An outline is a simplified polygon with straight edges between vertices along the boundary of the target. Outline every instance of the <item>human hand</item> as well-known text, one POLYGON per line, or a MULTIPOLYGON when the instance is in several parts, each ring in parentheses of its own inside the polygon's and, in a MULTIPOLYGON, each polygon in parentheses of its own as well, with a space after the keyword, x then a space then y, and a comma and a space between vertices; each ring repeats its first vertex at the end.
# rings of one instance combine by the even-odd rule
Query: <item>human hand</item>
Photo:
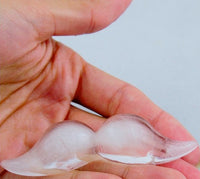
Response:
MULTIPOLYGON (((168 137, 179 140, 189 140, 193 139, 189 133, 172 117, 154 104, 140 91, 134 87, 103 72, 89 64, 71 49, 50 38, 54 35, 72 35, 95 32, 105 27, 115 20, 126 8, 130 2, 130 0, 77 1, 65 0, 61 1, 51 0, 36 1, 30 0, 5 1, 1 0, 0 13, 0 40, 1 44, 0 53, 0 92, 0 139, 1 143, 0 150, 0 161, 18 156, 31 148, 43 134, 47 128, 56 123, 67 119, 78 120, 90 126, 95 130, 100 127, 105 119, 87 113, 71 106, 71 100, 79 103, 95 111, 105 117, 111 116, 117 113, 130 113, 138 115, 148 120, 159 132, 168 137)), ((183 159, 162 166, 140 165, 133 165, 129 166, 120 164, 103 162, 96 162, 82 168, 78 171, 69 172, 59 176, 51 176, 45 178, 76 178, 117 178, 151 178, 154 176, 160 178, 184 178, 183 173, 187 178, 195 179, 200 178, 199 172, 194 166, 200 161, 200 151, 198 149, 183 159)), ((2 170, 1 174, 1 178, 23 178, 25 177, 15 175, 2 170)))

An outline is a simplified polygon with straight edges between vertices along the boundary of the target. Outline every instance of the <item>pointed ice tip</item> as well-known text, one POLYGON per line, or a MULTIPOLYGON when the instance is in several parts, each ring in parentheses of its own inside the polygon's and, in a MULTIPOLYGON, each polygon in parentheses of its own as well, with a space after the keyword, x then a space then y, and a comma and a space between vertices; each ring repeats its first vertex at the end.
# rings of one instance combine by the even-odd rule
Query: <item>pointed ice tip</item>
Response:
POLYGON ((9 160, 3 160, 0 164, 1 167, 10 172, 16 174, 26 176, 43 176, 45 175, 41 173, 31 172, 29 170, 28 171, 26 167, 25 170, 22 165, 23 164, 21 164, 17 161, 15 160, 17 159, 11 159, 9 160))
POLYGON ((168 143, 167 148, 167 153, 172 157, 176 157, 176 155, 179 159, 180 158, 190 153, 198 147, 198 143, 194 141, 172 141, 168 143))
POLYGON ((166 144, 166 152, 165 156, 155 157, 154 159, 154 163, 157 164, 167 163, 178 159, 183 157, 184 156, 188 155, 190 153, 194 150, 199 146, 197 142, 193 141, 178 141, 169 140, 166 144))

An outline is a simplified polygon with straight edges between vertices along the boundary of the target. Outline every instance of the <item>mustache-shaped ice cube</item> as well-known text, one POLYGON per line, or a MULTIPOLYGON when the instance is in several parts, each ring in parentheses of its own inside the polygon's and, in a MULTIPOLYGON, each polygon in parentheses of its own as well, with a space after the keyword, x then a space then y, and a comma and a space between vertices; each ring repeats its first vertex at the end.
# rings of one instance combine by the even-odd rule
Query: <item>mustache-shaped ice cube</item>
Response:
POLYGON ((61 173, 65 171, 70 171, 74 169, 78 168, 88 163, 88 156, 93 154, 95 149, 94 132, 90 128, 83 124, 75 121, 65 121, 60 123, 49 129, 42 138, 42 139, 35 144, 32 149, 17 158, 2 161, 1 166, 8 171, 19 175, 30 176, 40 176, 53 175, 61 173))
POLYGON ((123 163, 132 164, 160 164, 169 162, 175 160, 184 156, 188 154, 194 150, 198 146, 197 142, 193 141, 178 141, 167 138, 163 136, 159 133, 145 120, 140 117, 134 115, 126 114, 120 114, 109 118, 100 129, 96 132, 97 150, 99 155, 107 159, 123 163))
POLYGON ((172 140, 163 136, 154 129, 150 124, 140 117, 128 114, 119 114, 109 118, 96 133, 87 126, 81 123, 72 121, 65 121, 48 130, 42 139, 38 142, 35 145, 31 150, 15 159, 5 160, 1 162, 1 166, 5 169, 16 174, 30 176, 38 176, 53 175, 79 168, 96 159, 96 154, 106 159, 128 164, 157 164, 166 163, 182 157, 193 151, 199 145, 194 141, 178 141, 172 140))

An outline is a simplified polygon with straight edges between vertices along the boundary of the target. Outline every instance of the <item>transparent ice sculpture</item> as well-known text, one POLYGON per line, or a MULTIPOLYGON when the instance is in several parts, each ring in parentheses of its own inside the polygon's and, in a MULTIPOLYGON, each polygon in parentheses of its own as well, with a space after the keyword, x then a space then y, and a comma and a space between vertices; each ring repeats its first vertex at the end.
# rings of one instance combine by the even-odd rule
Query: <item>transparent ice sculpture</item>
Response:
POLYGON ((163 136, 159 133, 145 120, 137 116, 131 115, 122 114, 120 115, 116 115, 108 119, 101 128, 97 131, 96 136, 97 144, 98 144, 97 148, 98 154, 107 159, 123 163, 132 164, 160 164, 169 162, 177 159, 182 157, 186 155, 195 149, 199 145, 194 141, 178 141, 167 138, 163 136))
POLYGON ((35 144, 32 149, 31 149, 26 153, 22 155, 15 159, 5 160, 1 162, 1 166, 9 172, 21 175, 30 176, 40 176, 53 175, 61 173, 64 171, 69 171, 80 167, 88 163, 90 158, 88 156, 93 154, 95 149, 94 136, 94 132, 88 127, 78 122, 72 121, 65 121, 49 129, 45 134, 42 139, 35 144))
POLYGON ((48 130, 44 136, 31 150, 15 159, 5 160, 1 162, 1 166, 5 169, 16 174, 30 176, 41 176, 57 174, 79 168, 95 160, 97 155, 109 160, 129 164, 157 164, 166 163, 182 157, 193 151, 199 145, 194 141, 176 141, 165 137, 160 134, 147 122, 143 119, 137 116, 128 114, 119 114, 109 118, 96 133, 87 126, 81 123, 72 121, 65 121, 48 130))

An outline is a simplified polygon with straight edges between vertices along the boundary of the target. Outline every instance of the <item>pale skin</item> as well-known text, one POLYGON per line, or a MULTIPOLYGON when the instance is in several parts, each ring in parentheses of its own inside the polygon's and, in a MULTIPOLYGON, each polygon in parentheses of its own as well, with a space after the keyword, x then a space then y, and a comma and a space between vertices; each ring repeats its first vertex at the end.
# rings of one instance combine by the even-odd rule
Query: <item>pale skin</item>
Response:
MULTIPOLYGON (((47 128, 58 122, 65 120, 77 120, 87 124, 95 130, 98 129, 106 118, 117 113, 130 113, 138 115, 149 121, 159 132, 168 137, 179 140, 194 140, 193 138, 179 122, 148 99, 143 93, 133 86, 111 76, 89 64, 74 51, 60 43, 53 40, 52 35, 75 35, 94 32, 103 29, 119 17, 130 3, 130 0, 83 0, 62 0, 58 1, 54 0, 14 0, 0 0, 0 70, 0 161, 10 158, 16 157, 30 149, 41 137, 47 128), (98 117, 71 106, 72 100, 102 115, 104 117, 98 117)), ((200 179, 200 173, 195 167, 200 160, 200 149, 196 150, 184 158, 162 166, 142 165, 126 165, 102 161, 98 161, 72 172, 67 172, 58 176, 41 177, 48 179, 98 179, 102 178, 107 179, 116 179, 123 178, 130 179, 134 178, 139 179, 151 178, 168 179, 200 179)), ((14 175, 0 168, 0 178, 5 179, 9 178, 16 179, 24 179, 25 177, 14 175)))

